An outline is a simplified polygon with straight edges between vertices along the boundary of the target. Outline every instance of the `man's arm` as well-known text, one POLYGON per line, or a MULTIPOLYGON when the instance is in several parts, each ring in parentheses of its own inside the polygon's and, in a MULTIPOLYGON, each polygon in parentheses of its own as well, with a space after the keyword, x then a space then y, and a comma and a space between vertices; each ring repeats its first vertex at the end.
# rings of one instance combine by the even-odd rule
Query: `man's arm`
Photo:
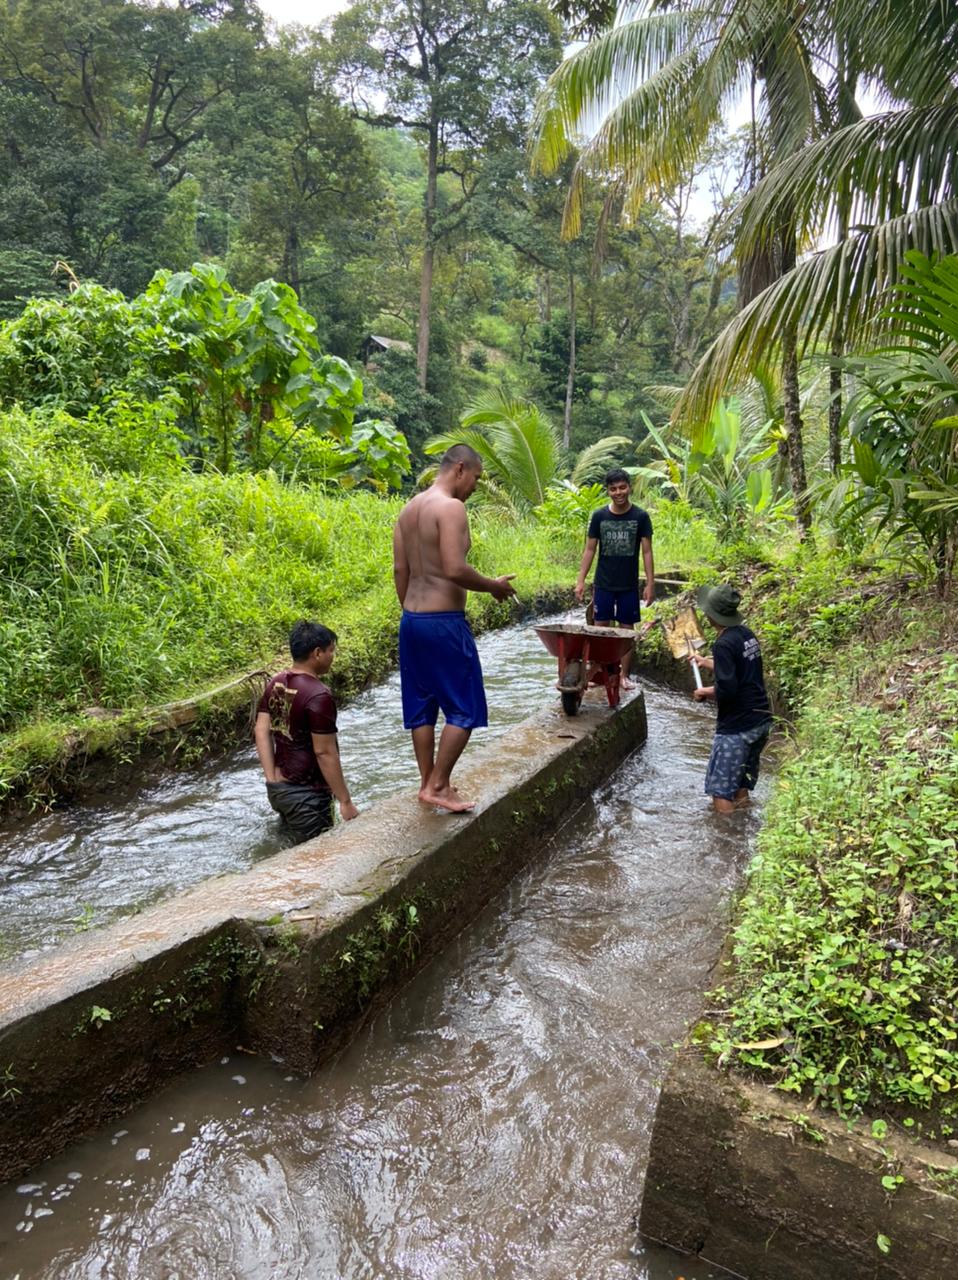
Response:
POLYGON ((347 821, 358 816, 359 811, 353 803, 343 774, 338 747, 338 739, 336 733, 311 733, 313 748, 324 779, 338 802, 341 817, 347 821))
POLYGON ((640 540, 645 573, 646 586, 643 595, 643 601, 647 607, 653 603, 655 595, 654 564, 653 560, 652 541, 650 537, 644 537, 640 540))
POLYGON ((486 577, 468 564, 466 557, 468 545, 468 523, 464 506, 457 501, 443 507, 437 518, 440 562, 443 575, 449 581, 468 590, 490 593, 498 601, 516 594, 510 580, 516 575, 506 575, 496 578, 486 577))
POLYGON ((264 772, 266 781, 271 783, 279 780, 276 775, 274 750, 270 725, 270 717, 268 712, 258 712, 255 722, 254 731, 254 737, 257 754, 264 772))
POLYGON ((584 549, 580 564, 578 577, 574 589, 576 600, 581 601, 584 594, 586 578, 594 558, 598 543, 598 539, 594 537, 588 537, 584 549))
POLYGON ((403 605, 408 588, 410 575, 410 569, 398 520, 393 530, 393 569, 394 583, 400 604, 403 605))

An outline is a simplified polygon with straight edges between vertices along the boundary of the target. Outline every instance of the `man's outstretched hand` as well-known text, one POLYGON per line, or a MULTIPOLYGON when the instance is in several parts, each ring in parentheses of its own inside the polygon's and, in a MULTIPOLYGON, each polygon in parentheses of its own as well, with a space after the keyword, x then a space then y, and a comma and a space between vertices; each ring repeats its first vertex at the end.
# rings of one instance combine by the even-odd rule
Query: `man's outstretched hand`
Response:
POLYGON ((501 601, 516 595, 516 591, 512 584, 515 574, 509 574, 498 577, 494 580, 494 584, 490 591, 495 600, 501 601))

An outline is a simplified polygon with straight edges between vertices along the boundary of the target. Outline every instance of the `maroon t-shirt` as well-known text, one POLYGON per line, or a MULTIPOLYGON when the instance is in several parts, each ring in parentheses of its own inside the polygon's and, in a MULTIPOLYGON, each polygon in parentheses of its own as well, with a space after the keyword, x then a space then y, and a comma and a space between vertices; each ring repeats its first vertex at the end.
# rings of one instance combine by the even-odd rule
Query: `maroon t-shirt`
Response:
POLYGON ((269 714, 276 766, 289 782, 313 787, 318 790, 329 790, 315 755, 310 735, 336 733, 336 706, 330 690, 318 678, 302 672, 285 671, 269 680, 256 710, 269 714))

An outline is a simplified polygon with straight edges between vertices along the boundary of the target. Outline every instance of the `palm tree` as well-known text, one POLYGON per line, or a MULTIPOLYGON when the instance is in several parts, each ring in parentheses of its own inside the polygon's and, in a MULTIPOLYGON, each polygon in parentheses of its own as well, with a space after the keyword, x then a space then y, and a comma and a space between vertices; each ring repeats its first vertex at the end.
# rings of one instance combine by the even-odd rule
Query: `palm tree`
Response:
MULTIPOLYGON (((545 501, 549 488, 562 481, 566 474, 565 457, 557 430, 549 418, 532 401, 510 397, 501 389, 480 395, 461 417, 461 428, 430 438, 423 450, 430 455, 439 454, 455 444, 467 444, 477 451, 484 463, 482 491, 485 498, 515 516, 528 515, 545 501)), ((632 449, 632 442, 626 436, 603 437, 579 455, 573 467, 573 483, 578 485, 595 476, 597 469, 607 470, 622 452, 632 449)))
MULTIPOLYGON (((772 170, 790 160, 818 131, 823 93, 795 0, 641 0, 626 19, 562 64, 551 78, 539 102, 534 128, 533 160, 544 170, 553 171, 598 117, 602 122, 581 145, 566 206, 565 231, 577 233, 585 178, 589 173, 621 181, 627 190, 626 209, 634 209, 657 192, 675 185, 693 166, 728 109, 746 93, 761 96, 762 140, 755 124, 754 164, 763 151, 772 170)), ((800 529, 810 528, 794 329, 784 325, 780 337, 787 451, 794 498, 800 529)), ((783 210, 771 236, 740 262, 740 288, 746 301, 795 264, 796 240, 791 220, 783 210)))
MULTIPOLYGON (((911 250, 941 256, 958 250, 958 91, 952 79, 958 62, 958 9, 948 6, 953 15, 951 31, 924 47, 915 67, 913 102, 845 125, 815 142, 786 167, 770 173, 746 196, 739 209, 738 245, 747 253, 766 243, 770 228, 787 210, 802 245, 819 245, 832 229, 845 230, 833 246, 811 252, 778 281, 759 295, 728 325, 692 375, 683 410, 697 415, 726 387, 748 373, 782 324, 801 330, 800 355, 811 352, 829 336, 840 316, 845 346, 868 341, 911 250), (940 70, 937 79, 929 73, 932 66, 940 70)), ((886 94, 904 91, 901 61, 883 85, 886 94)))
MULTIPOLYGON (((865 8, 856 0, 689 0, 647 0, 626 20, 564 63, 551 79, 540 103, 534 134, 534 160, 550 170, 598 117, 602 121, 581 148, 567 203, 566 230, 575 233, 585 174, 626 179, 634 203, 675 182, 742 88, 760 96, 758 117, 770 159, 741 208, 737 235, 743 308, 703 357, 676 412, 686 420, 706 423, 718 398, 778 349, 781 360, 789 466, 799 522, 808 526, 798 389, 798 359, 826 341, 834 358, 866 332, 910 248, 946 252, 958 246, 958 212, 954 176, 958 121, 954 67, 958 64, 958 8, 947 0, 878 0, 865 8), (893 107, 874 119, 862 119, 854 101, 855 89, 866 79, 893 107), (837 233, 838 244, 800 259, 829 228, 837 233)), ((837 464, 837 440, 832 439, 832 463, 837 464)))

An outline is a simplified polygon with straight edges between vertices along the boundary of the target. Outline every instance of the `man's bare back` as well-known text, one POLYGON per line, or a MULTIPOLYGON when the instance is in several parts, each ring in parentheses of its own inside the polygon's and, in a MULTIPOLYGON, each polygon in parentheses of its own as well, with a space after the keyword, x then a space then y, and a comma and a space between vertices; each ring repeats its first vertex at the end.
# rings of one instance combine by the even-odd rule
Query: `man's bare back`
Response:
POLYGON ((458 552, 456 559, 465 560, 471 545, 465 509, 462 501, 432 487, 410 500, 401 513, 396 528, 408 569, 408 585, 402 601, 405 609, 411 612, 437 612, 465 609, 467 589, 450 579, 443 567, 443 551, 445 545, 448 568, 453 553, 458 552))
POLYGON ((451 783, 451 773, 474 728, 486 724, 486 709, 479 660, 464 612, 469 589, 489 593, 498 601, 515 594, 510 575, 490 579, 467 564, 471 541, 464 502, 476 488, 482 469, 481 458, 467 446, 455 446, 444 455, 437 478, 429 489, 411 499, 401 511, 394 530, 394 581, 404 613, 400 628, 400 668, 405 726, 410 729, 422 783, 419 800, 455 813, 472 809, 475 803, 464 799, 451 783), (447 719, 435 752, 435 726, 440 708, 447 719))

